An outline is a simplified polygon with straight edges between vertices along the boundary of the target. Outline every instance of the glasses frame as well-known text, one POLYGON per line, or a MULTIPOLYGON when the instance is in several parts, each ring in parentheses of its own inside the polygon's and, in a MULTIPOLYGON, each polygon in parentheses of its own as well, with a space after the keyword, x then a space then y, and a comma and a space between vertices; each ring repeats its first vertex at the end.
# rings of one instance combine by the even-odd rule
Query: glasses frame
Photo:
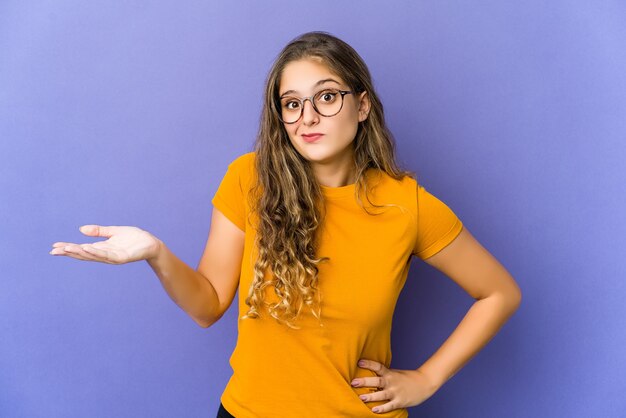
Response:
POLYGON ((341 90, 333 88, 325 88, 320 90, 314 94, 310 96, 301 98, 297 97, 292 98, 299 101, 301 106, 300 110, 300 114, 296 120, 292 122, 287 122, 283 120, 282 115, 282 105, 280 105, 280 99, 279 97, 278 106, 276 112, 279 119, 282 123, 289 124, 293 124, 298 122, 302 118, 303 114, 305 101, 309 100, 312 106, 316 113, 323 117, 332 117, 338 114, 342 110, 344 102, 344 96, 348 94, 354 94, 354 91, 345 90, 341 90), (331 115, 325 115, 320 112, 316 106, 313 98, 317 95, 326 90, 336 90, 340 94, 341 98, 341 106, 337 112, 331 115))

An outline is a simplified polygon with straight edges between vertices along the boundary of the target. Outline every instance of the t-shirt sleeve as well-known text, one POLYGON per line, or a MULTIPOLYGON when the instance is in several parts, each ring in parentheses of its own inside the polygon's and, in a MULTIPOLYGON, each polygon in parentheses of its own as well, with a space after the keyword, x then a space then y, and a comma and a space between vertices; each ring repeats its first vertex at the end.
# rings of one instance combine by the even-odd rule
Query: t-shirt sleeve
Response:
POLYGON ((229 164, 226 172, 212 200, 212 205, 221 212, 232 222, 243 231, 245 231, 245 204, 242 183, 241 156, 229 164))
POLYGON ((443 202, 433 195, 428 192, 423 186, 417 185, 417 220, 418 227, 416 243, 412 254, 424 260, 425 259, 434 255, 444 248, 456 238, 463 228, 463 224, 453 211, 443 202))

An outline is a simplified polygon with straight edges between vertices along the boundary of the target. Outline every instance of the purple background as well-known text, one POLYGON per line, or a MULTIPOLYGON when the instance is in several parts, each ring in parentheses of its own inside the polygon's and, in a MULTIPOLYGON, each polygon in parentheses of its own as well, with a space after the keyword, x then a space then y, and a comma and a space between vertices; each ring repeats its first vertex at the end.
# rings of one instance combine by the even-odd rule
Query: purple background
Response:
MULTIPOLYGON (((257 129, 264 79, 275 56, 290 39, 308 30, 327 30, 351 44, 368 63, 396 140, 401 163, 421 175, 421 182, 454 210, 477 239, 507 267, 523 290, 522 306, 485 349, 425 403, 410 409, 411 417, 623 417, 626 413, 625 203, 626 113, 626 5, 623 1, 431 2, 204 2, 4 1, 0 4, 0 269, 0 417, 214 417, 230 371, 228 360, 237 336, 234 304, 222 320, 207 330, 199 327, 169 299, 146 262, 115 266, 47 255, 54 241, 93 242, 77 230, 82 224, 135 225, 158 235, 184 261, 196 268, 208 234, 213 195, 231 159, 251 149, 257 129)), ((392 368, 416 368, 434 352, 459 322, 474 300, 444 276, 416 258, 394 316, 392 368)))

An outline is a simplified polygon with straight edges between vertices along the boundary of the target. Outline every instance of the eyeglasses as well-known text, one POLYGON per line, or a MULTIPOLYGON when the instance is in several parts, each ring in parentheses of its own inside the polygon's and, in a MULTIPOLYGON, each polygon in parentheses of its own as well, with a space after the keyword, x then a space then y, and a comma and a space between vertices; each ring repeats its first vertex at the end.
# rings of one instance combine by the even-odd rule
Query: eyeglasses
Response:
POLYGON ((288 96, 280 98, 280 104, 278 114, 279 119, 284 123, 288 124, 292 124, 298 121, 303 114, 304 104, 306 100, 310 101, 314 110, 323 117, 330 117, 339 113, 343 107, 344 97, 347 94, 354 94, 350 91, 327 88, 314 94, 313 96, 301 98, 288 96))

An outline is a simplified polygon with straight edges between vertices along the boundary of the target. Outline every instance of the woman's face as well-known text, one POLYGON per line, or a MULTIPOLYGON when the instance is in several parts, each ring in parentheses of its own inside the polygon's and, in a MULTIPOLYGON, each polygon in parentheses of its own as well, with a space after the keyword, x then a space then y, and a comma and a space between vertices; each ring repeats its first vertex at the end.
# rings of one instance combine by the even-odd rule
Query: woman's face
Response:
MULTIPOLYGON (((314 164, 352 164, 353 144, 352 143, 357 133, 358 123, 366 119, 369 111, 369 99, 366 92, 358 94, 348 94, 344 96, 343 106, 338 114, 330 117, 325 117, 316 112, 309 100, 305 101, 302 116, 294 124, 283 124, 294 147, 304 158, 314 164), (305 142, 305 136, 316 133, 323 135, 313 142, 305 142)), ((350 90, 346 83, 329 69, 320 59, 311 58, 289 62, 284 69, 279 84, 279 98, 286 96, 301 98, 313 96, 318 92, 327 88, 332 88, 340 90, 350 90)), ((336 99, 341 101, 339 94, 336 99)))

